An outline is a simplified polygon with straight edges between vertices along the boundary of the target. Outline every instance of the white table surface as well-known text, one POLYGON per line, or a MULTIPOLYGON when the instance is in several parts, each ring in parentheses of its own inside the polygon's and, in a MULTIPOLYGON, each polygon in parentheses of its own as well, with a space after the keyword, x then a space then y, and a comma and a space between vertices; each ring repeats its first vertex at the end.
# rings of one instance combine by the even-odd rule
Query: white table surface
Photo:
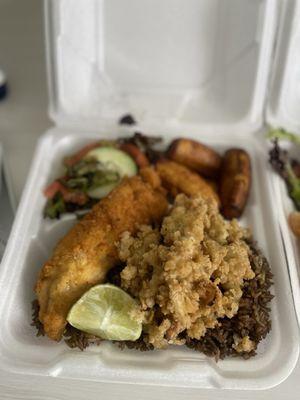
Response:
MULTIPOLYGON (((14 190, 17 200, 20 198, 37 139, 51 124, 47 117, 47 95, 44 56, 42 0, 0 0, 0 68, 4 69, 8 76, 10 88, 10 94, 6 101, 0 103, 0 139, 4 146, 9 165, 14 190)), ((78 382, 52 378, 32 377, 10 374, 4 371, 0 371, 0 400, 13 399, 65 399, 102 399, 125 399, 149 399, 172 398, 172 400, 183 399, 223 399, 250 399, 279 400, 300 399, 300 361, 294 371, 284 383, 270 390, 264 391, 223 391, 219 390, 171 389, 160 387, 149 387, 137 385, 101 384, 90 382, 78 382)))

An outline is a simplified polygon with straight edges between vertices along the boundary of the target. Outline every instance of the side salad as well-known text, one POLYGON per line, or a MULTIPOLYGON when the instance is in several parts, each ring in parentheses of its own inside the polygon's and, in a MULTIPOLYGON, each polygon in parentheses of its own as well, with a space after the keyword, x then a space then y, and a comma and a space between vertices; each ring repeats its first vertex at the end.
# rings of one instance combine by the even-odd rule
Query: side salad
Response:
POLYGON ((109 193, 121 180, 125 176, 131 177, 137 173, 139 168, 149 165, 149 162, 159 157, 159 152, 153 147, 162 140, 158 137, 147 137, 139 133, 135 133, 132 137, 124 138, 113 141, 102 140, 89 144, 73 155, 64 159, 63 163, 65 170, 64 174, 49 185, 43 192, 48 200, 44 212, 44 216, 52 219, 59 218, 61 214, 69 212, 75 213, 79 216, 89 211, 94 204, 109 193))
POLYGON ((286 184, 289 195, 294 204, 295 208, 297 211, 290 214, 289 219, 289 223, 292 230, 295 235, 300 237, 300 161, 290 156, 289 152, 279 145, 281 141, 289 141, 298 145, 300 145, 300 136, 289 132, 281 128, 278 129, 270 129, 270 130, 267 136, 272 142, 272 147, 269 153, 269 161, 274 170, 282 177, 286 184))

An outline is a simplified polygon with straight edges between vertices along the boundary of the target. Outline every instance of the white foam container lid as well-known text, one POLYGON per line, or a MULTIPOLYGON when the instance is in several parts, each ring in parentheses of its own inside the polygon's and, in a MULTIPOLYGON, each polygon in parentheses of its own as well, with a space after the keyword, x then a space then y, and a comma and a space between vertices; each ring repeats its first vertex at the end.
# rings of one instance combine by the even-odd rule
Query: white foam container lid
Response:
MULTIPOLYGON (((299 357, 299 335, 289 274, 296 271, 294 259, 287 264, 283 245, 287 239, 281 240, 277 214, 280 200, 271 184, 273 176, 267 163, 264 129, 265 109, 276 123, 286 122, 282 119, 282 104, 287 105, 289 118, 298 126, 295 93, 295 84, 283 91, 274 84, 270 87, 270 76, 283 71, 281 52, 283 42, 293 36, 291 32, 279 34, 287 9, 298 6, 299 1, 253 0, 121 0, 45 0, 50 102, 50 114, 56 127, 41 135, 1 268, 0 283, 2 324, 0 334, 0 368, 27 375, 43 375, 82 380, 206 388, 265 389, 279 384, 291 373, 299 357), (131 112, 139 122, 137 129, 152 134, 163 135, 166 141, 178 136, 192 137, 213 146, 221 152, 231 146, 241 146, 250 153, 253 165, 253 185, 249 201, 241 222, 251 227, 254 235, 270 262, 274 276, 274 299, 272 303, 272 331, 259 347, 257 356, 247 361, 233 358, 218 362, 183 347, 174 347, 167 350, 142 353, 131 350, 121 351, 109 342, 82 352, 70 349, 63 343, 57 344, 45 338, 35 338, 35 328, 30 326, 31 318, 30 302, 34 297, 33 288, 38 271, 51 252, 56 242, 77 221, 70 215, 59 221, 43 220, 42 213, 45 201, 41 190, 59 173, 61 159, 95 138, 120 136, 129 133, 130 129, 116 126, 120 115, 131 112), (274 62, 274 46, 277 54, 274 62)), ((297 57, 298 47, 291 46, 289 57, 297 57)), ((300 95, 300 74, 295 74, 300 95)))

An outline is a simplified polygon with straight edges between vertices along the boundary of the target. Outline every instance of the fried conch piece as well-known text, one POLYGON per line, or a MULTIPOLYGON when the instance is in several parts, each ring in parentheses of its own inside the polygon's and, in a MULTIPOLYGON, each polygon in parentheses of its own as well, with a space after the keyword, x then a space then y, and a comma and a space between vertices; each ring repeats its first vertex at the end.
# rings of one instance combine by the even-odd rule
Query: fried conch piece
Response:
POLYGON ((217 202, 218 206, 220 205, 220 201, 219 197, 217 193, 214 189, 212 184, 209 183, 197 173, 192 171, 188 168, 184 166, 173 161, 166 160, 162 160, 157 164, 156 169, 164 187, 175 197, 178 193, 183 193, 190 197, 196 195, 201 194, 204 198, 213 200, 217 202))
POLYGON ((127 178, 106 197, 101 201, 59 241, 52 256, 44 265, 40 272, 35 288, 40 308, 39 318, 48 337, 54 340, 60 340, 65 329, 67 314, 71 307, 81 296, 85 292, 94 285, 103 282, 109 269, 116 265, 119 261, 116 243, 123 232, 127 231, 134 235, 139 225, 160 221, 167 211, 168 204, 158 176, 152 168, 148 167, 143 172, 142 176, 135 176, 131 178, 127 178))

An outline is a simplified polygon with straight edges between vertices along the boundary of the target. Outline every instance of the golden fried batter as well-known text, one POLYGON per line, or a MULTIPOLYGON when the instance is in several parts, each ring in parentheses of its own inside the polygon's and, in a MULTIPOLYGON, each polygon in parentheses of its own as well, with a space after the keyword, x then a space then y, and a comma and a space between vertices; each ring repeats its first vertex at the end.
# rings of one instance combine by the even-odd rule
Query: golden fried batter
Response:
POLYGON ((135 238, 126 231, 122 236, 119 246, 120 259, 127 263, 121 274, 121 287, 139 300, 143 316, 144 330, 147 334, 144 338, 156 348, 161 348, 171 344, 184 344, 184 340, 180 334, 184 330, 190 338, 200 339, 208 329, 217 326, 219 318, 225 317, 232 318, 237 312, 244 282, 254 277, 249 258, 249 249, 244 240, 249 233, 238 225, 237 221, 226 221, 218 211, 216 204, 200 196, 189 198, 182 194, 176 197, 174 206, 164 219, 160 230, 143 225, 135 238))
POLYGON ((192 196, 200 194, 203 197, 207 199, 217 201, 217 204, 220 205, 220 200, 218 195, 211 185, 197 173, 192 171, 188 168, 173 161, 163 160, 157 164, 156 168, 159 175, 162 181, 164 187, 175 197, 177 194, 182 193, 186 194, 188 196, 192 196))
POLYGON ((134 234, 138 225, 159 221, 165 213, 168 205, 164 193, 159 185, 159 179, 153 169, 149 168, 144 173, 144 178, 137 176, 126 179, 105 198, 96 205, 91 212, 73 227, 70 231, 58 244, 51 259, 47 261, 40 272, 36 287, 36 291, 40 308, 39 319, 43 324, 45 332, 51 339, 60 340, 66 324, 66 317, 70 308, 81 296, 87 290, 92 286, 103 281, 108 270, 118 262, 118 254, 115 244, 125 230, 134 234))

